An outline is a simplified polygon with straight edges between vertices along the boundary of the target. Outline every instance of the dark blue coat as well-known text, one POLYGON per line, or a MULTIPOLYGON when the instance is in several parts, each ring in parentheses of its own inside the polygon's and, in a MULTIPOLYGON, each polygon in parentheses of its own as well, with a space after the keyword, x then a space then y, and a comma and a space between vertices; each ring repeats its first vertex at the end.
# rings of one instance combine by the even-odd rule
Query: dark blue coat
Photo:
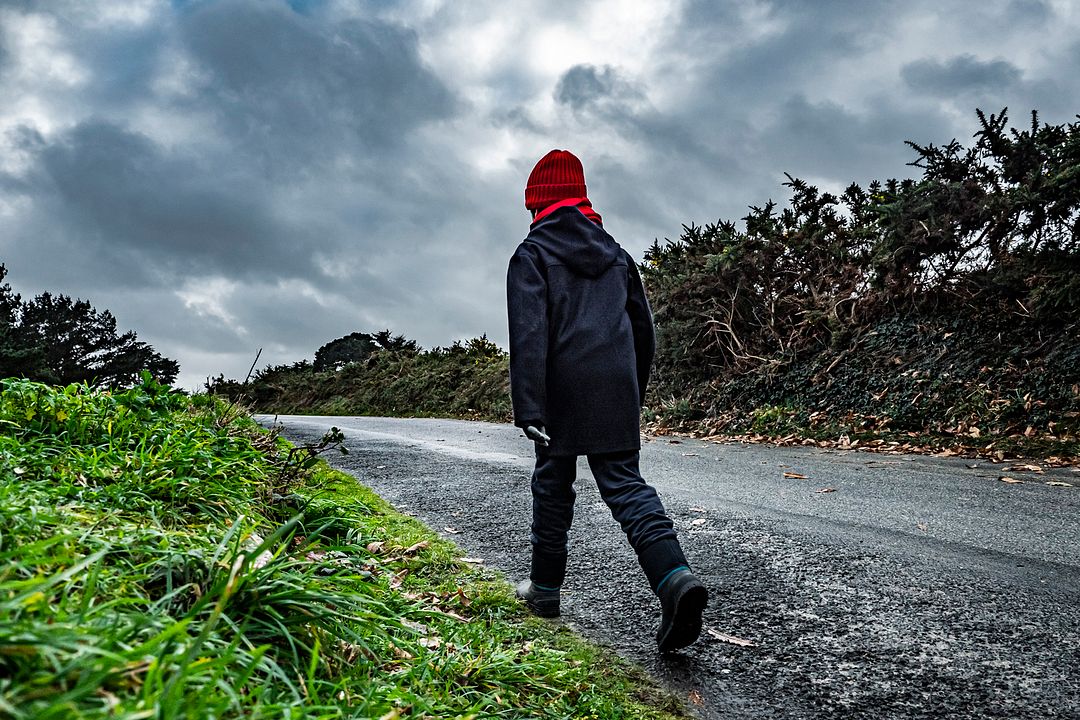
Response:
POLYGON ((585 217, 575 206, 558 209, 535 224, 510 261, 507 279, 511 390, 515 422, 520 427, 539 420, 552 438, 548 452, 553 455, 582 455, 640 449, 639 421, 655 347, 652 317, 635 262, 603 228, 585 217))

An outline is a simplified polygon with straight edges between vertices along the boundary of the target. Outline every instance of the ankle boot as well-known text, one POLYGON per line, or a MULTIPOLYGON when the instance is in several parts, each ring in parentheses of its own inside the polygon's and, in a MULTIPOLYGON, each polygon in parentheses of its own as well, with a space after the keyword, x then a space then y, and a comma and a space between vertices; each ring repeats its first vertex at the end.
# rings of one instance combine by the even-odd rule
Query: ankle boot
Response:
POLYGON ((708 591, 687 567, 674 573, 663 585, 658 593, 662 607, 662 621, 657 633, 657 643, 660 652, 667 652, 688 646, 698 639, 702 628, 702 615, 708 600, 708 591))
POLYGON ((554 618, 560 615, 560 589, 537 585, 531 580, 526 579, 517 585, 516 596, 523 601, 532 613, 542 618, 554 618))
POLYGON ((564 580, 567 562, 567 552, 565 548, 554 550, 533 544, 532 553, 530 579, 522 582, 516 588, 517 597, 523 600, 531 611, 539 617, 551 618, 560 616, 560 588, 564 580))
POLYGON ((665 652, 688 646, 696 640, 701 632, 703 612, 708 600, 708 591, 690 570, 677 539, 671 538, 658 541, 648 546, 637 555, 654 592, 660 600, 662 608, 661 623, 657 633, 658 649, 665 652))

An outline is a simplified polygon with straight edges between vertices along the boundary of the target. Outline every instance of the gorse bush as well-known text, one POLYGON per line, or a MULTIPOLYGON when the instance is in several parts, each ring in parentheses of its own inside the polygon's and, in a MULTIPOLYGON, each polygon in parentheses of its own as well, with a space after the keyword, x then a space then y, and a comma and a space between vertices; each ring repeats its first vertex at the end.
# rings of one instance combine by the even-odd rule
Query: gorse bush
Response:
MULTIPOLYGON (((1080 404, 1080 370, 1075 343, 1080 323, 1080 122, 1050 127, 1033 117, 1029 129, 1008 129, 1006 114, 987 117, 979 112, 981 126, 970 149, 954 141, 943 147, 912 144, 922 178, 853 185, 837 196, 790 177, 791 203, 779 211, 774 203, 752 209, 741 230, 732 222, 687 227, 680 240, 652 246, 642 268, 658 328, 655 404, 664 407, 689 398, 691 420, 719 430, 742 431, 762 426, 760 408, 787 407, 802 428, 814 423, 845 430, 887 426, 907 431, 963 434, 980 425, 1000 434, 1036 433, 1053 436, 1075 432, 1080 404)), ((665 413, 679 425, 688 412, 665 413)))
POLYGON ((611 717, 664 716, 627 695, 642 686, 593 678, 597 653, 548 629, 518 625, 519 610, 503 584, 483 580, 457 560, 459 552, 351 481, 312 464, 314 455, 341 442, 338 434, 314 446, 289 449, 220 399, 175 394, 147 377, 130 391, 107 393, 78 385, 56 388, 21 380, 2 380, 0 400, 0 717, 38 720, 53 718, 361 718, 403 715, 435 717, 568 717, 579 711, 611 717))

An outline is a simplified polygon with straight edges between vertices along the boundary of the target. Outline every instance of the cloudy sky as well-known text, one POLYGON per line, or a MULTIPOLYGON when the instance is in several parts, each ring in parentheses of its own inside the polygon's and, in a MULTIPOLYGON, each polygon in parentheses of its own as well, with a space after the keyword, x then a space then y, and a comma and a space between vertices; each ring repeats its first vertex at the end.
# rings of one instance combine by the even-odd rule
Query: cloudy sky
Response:
POLYGON ((394 329, 430 347, 485 333, 505 347, 504 279, 507 260, 528 229, 522 186, 535 160, 554 147, 571 149, 583 159, 591 198, 610 232, 637 257, 657 238, 678 237, 682 224, 741 218, 748 205, 784 199, 784 171, 832 187, 910 173, 904 142, 968 141, 976 126, 974 110, 1008 107, 1019 125, 1035 107, 1049 123, 1071 120, 1080 109, 1080 3, 1063 0, 754 1, 302 0, 0 0, 0 258, 15 289, 27 296, 48 290, 89 299, 182 366, 179 385, 195 389, 208 374, 242 377, 260 347, 263 366, 310 358, 322 343, 357 330, 394 329))

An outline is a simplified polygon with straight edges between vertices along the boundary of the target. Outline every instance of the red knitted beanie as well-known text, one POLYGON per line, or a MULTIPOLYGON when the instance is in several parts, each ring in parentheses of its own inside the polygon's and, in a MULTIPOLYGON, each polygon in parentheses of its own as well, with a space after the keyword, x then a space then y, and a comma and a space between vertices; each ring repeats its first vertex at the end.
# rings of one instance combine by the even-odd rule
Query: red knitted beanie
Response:
POLYGON ((573 198, 583 198, 587 196, 583 167, 581 161, 568 150, 552 150, 537 162, 529 176, 525 190, 525 207, 530 210, 541 210, 558 201, 573 198))

